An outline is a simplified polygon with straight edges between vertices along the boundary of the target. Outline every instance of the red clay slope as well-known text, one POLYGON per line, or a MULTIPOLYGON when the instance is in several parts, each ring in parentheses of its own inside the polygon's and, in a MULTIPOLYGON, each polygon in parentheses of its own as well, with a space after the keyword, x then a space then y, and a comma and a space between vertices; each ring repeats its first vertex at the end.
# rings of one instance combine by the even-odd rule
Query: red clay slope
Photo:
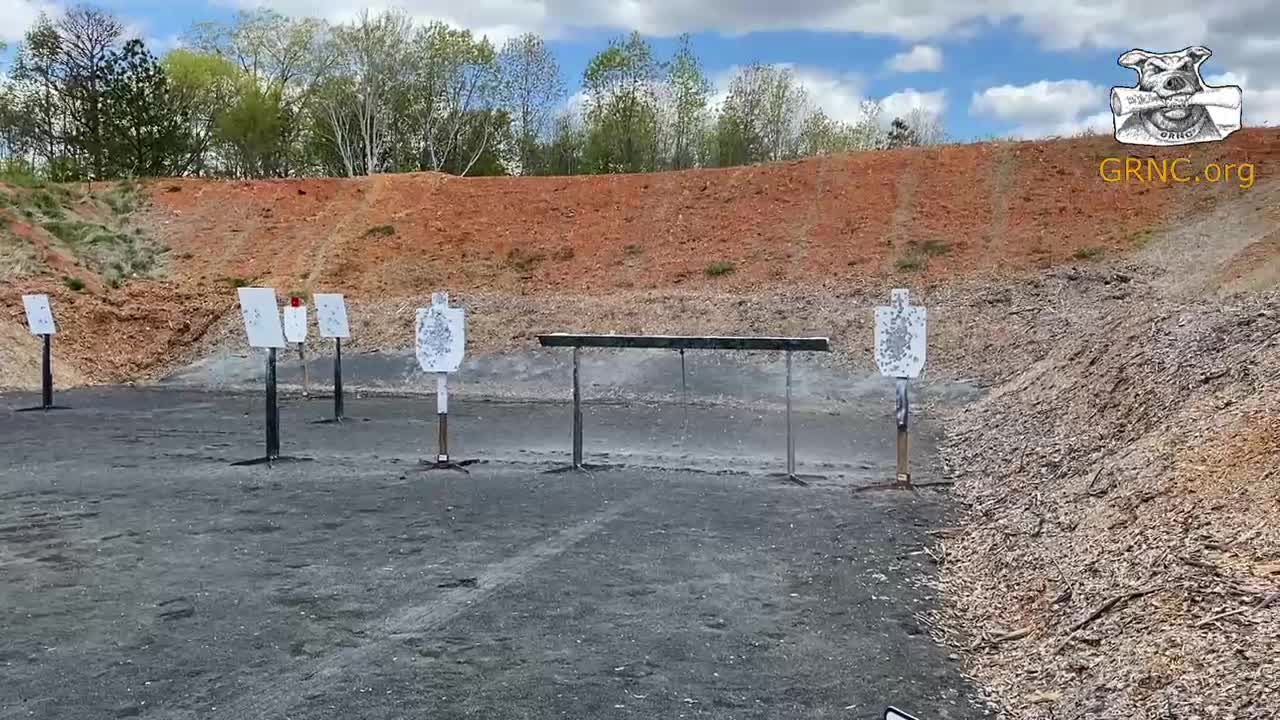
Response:
POLYGON ((858 154, 741 168, 651 174, 558 178, 456 178, 430 173, 369 178, 246 182, 164 181, 154 184, 156 233, 183 258, 178 275, 194 283, 217 283, 228 277, 273 283, 281 291, 335 290, 370 297, 418 294, 430 289, 605 293, 621 288, 656 288, 712 282, 719 288, 746 288, 774 281, 813 281, 893 273, 912 269, 912 243, 929 243, 933 251, 924 273, 929 279, 951 279, 978 271, 1040 267, 1100 250, 1107 255, 1141 242, 1150 231, 1218 201, 1247 194, 1237 183, 1106 183, 1099 175, 1100 160, 1115 156, 1191 157, 1183 173, 1212 161, 1255 164, 1259 180, 1280 164, 1280 132, 1272 128, 1237 132, 1225 143, 1153 151, 1100 138, 1034 143, 993 143, 858 154), (736 270, 708 280, 704 273, 712 263, 731 263, 736 270))
POLYGON ((131 281, 124 287, 70 291, 54 275, 9 285, 5 317, 22 323, 18 292, 50 292, 60 322, 59 353, 91 380, 118 381, 150 375, 182 356, 235 305, 234 284, 271 284, 280 292, 342 291, 358 301, 424 295, 435 289, 517 296, 527 305, 546 293, 610 299, 625 290, 681 288, 692 292, 747 293, 784 282, 815 290, 890 278, 920 288, 1024 271, 1078 258, 1115 255, 1148 239, 1154 231, 1221 202, 1248 196, 1237 184, 1109 183, 1099 178, 1099 161, 1116 156, 1190 157, 1184 172, 1209 162, 1254 163, 1259 185, 1280 168, 1280 129, 1255 129, 1236 133, 1223 143, 1158 150, 1121 146, 1108 138, 965 145, 857 154, 741 168, 601 177, 468 179, 432 174, 246 182, 181 179, 150 181, 151 205, 137 220, 170 247, 168 281, 131 281))

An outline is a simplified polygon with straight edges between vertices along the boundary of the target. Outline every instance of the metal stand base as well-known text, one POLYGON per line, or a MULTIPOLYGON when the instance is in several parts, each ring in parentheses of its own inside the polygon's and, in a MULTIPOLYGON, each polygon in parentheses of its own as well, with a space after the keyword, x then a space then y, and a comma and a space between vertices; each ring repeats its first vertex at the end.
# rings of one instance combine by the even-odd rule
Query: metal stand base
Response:
POLYGON ((455 461, 445 460, 429 461, 425 460, 421 461, 419 470, 426 472, 438 470, 450 470, 470 474, 466 467, 483 462, 477 459, 467 459, 469 460, 455 461))
POLYGON ((340 425, 349 423, 364 422, 370 422, 370 419, 366 418, 356 418, 344 416, 345 417, 329 418, 312 421, 311 424, 333 424, 340 425))
POLYGON ((270 466, 277 464, 294 464, 313 461, 313 458, 282 456, 273 458, 267 457, 235 462, 231 463, 232 466, 239 467, 255 466, 264 464, 270 466))
POLYGON ((73 408, 66 406, 37 406, 33 407, 23 408, 15 410, 15 412, 31 412, 38 411, 61 410, 69 410, 73 408))
POLYGON ((917 486, 912 483, 909 475, 899 475, 894 481, 867 486, 852 487, 851 492, 855 493, 884 490, 906 490, 917 491, 917 486))
POLYGON ((811 481, 818 481, 825 480, 826 476, 814 475, 804 475, 788 473, 776 473, 768 475, 770 478, 779 479, 801 486, 808 487, 811 481))
POLYGON ((543 472, 543 474, 560 474, 572 472, 580 472, 588 474, 595 471, 601 471, 610 469, 614 466, 609 465, 595 464, 577 464, 560 467, 549 470, 543 472))

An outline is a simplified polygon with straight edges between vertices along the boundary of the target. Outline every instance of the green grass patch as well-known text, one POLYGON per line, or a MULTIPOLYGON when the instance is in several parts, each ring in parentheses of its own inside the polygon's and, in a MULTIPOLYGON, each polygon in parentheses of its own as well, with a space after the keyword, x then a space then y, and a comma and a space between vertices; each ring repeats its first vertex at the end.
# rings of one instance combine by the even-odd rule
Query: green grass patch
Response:
POLYGON ((726 261, 718 261, 710 263, 704 270, 706 277, 716 277, 723 276, 734 273, 736 270, 734 263, 726 261))
POLYGON ((104 201, 116 215, 122 217, 132 214, 141 205, 142 193, 142 185, 135 180, 130 179, 118 182, 102 196, 104 201))
POLYGON ((247 287, 251 286, 252 282, 251 280, 243 277, 232 276, 222 278, 222 282, 233 288, 247 287))
POLYGON ((928 256, 917 252, 911 252, 901 257, 896 261, 895 266, 897 270, 905 272, 917 272, 922 271, 928 266, 928 256))
POLYGON ((1159 232, 1159 228, 1144 228, 1130 234, 1126 241, 1128 245, 1135 248, 1142 248, 1150 244, 1155 238, 1159 232))
POLYGON ((396 231, 394 227, 390 225, 381 225, 369 228, 363 235, 364 238, 379 237, 389 237, 395 235, 396 231))
POLYGON ((65 211, 61 202, 54 194, 44 189, 37 189, 31 195, 31 205, 41 213, 45 217, 56 220, 62 220, 65 216, 65 211))
POLYGON ((44 187, 44 181, 37 177, 26 164, 19 161, 10 160, 0 163, 0 183, 4 183, 18 187, 32 189, 44 187))
POLYGON ((913 240, 907 243, 908 248, 913 252, 928 257, 935 257, 949 254, 952 250, 951 244, 947 241, 935 239, 932 239, 921 242, 913 240))
POLYGON ((63 276, 62 280, 64 285, 68 288, 74 291, 82 291, 85 286, 84 282, 78 278, 70 276, 63 276))
POLYGON ((506 259, 507 264, 516 271, 523 273, 529 272, 536 268, 546 257, 541 253, 527 250, 523 248, 517 247, 511 249, 508 253, 506 259))
POLYGON ((1102 248, 1098 247, 1087 247, 1078 249, 1073 254, 1074 259, 1085 261, 1101 258, 1104 252, 1102 248))
POLYGON ((52 235, 70 246, 83 245, 90 236, 103 228, 99 225, 71 220, 51 220, 43 223, 42 227, 52 235))

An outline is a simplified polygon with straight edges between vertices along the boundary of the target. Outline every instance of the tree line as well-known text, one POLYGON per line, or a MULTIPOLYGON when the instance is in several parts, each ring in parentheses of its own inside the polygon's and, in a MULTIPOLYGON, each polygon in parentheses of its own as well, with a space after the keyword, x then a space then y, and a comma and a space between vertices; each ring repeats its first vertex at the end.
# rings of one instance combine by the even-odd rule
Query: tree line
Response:
POLYGON ((940 142, 943 134, 934 118, 917 111, 884 127, 877 103, 865 102, 855 123, 826 116, 790 68, 757 63, 737 70, 720 102, 688 36, 681 38, 671 58, 659 58, 639 33, 614 39, 588 62, 577 93, 570 97, 553 54, 540 36, 525 33, 497 47, 486 38, 437 21, 421 25, 402 12, 364 13, 345 25, 285 16, 269 10, 242 12, 232 21, 194 24, 181 46, 157 58, 140 39, 126 37, 124 25, 108 11, 82 4, 53 19, 43 14, 26 33, 0 86, 0 159, 59 181, 146 176, 194 176, 254 178, 318 175, 349 176, 430 170, 460 175, 571 175, 730 166, 848 151, 940 142))

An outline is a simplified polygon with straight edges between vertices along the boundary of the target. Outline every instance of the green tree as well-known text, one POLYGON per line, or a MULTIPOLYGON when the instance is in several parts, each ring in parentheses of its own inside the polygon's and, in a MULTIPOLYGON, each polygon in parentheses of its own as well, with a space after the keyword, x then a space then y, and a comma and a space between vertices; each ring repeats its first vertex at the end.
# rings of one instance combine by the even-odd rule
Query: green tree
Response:
POLYGON ((801 156, 816 156, 848 151, 852 144, 852 131, 848 126, 827 116, 823 110, 817 110, 806 117, 801 126, 799 134, 799 146, 798 151, 801 156))
POLYGON ((333 58, 327 22, 313 18, 289 18, 270 9, 241 12, 230 23, 208 22, 196 24, 186 39, 198 51, 232 61, 254 88, 238 82, 233 98, 226 111, 215 123, 223 145, 217 148, 224 171, 235 175, 260 176, 285 176, 308 171, 308 133, 315 129, 308 121, 311 95, 322 81, 333 58))
POLYGON ((217 137, 225 147, 227 169, 231 175, 238 177, 262 177, 283 175, 285 166, 283 139, 286 135, 286 115, 280 88, 264 89, 247 77, 241 83, 234 101, 216 120, 217 137))
POLYGON ((546 172, 551 175, 567 176, 583 173, 585 142, 585 134, 576 116, 570 112, 563 112, 553 120, 550 141, 543 152, 546 158, 546 172))
POLYGON ((690 36, 686 34, 680 38, 678 48, 670 64, 667 80, 670 92, 672 109, 670 168, 681 169, 693 167, 697 162, 707 120, 706 116, 712 88, 692 47, 690 36))
POLYGON ((920 141, 915 131, 907 122, 903 117, 895 117, 890 126, 887 137, 886 143, 887 147, 891 149, 919 145, 920 141))
POLYGON ((186 112, 187 157, 175 167, 175 173, 203 175, 220 171, 216 155, 221 136, 218 127, 219 120, 236 102, 245 77, 237 66, 227 59, 214 54, 184 49, 177 49, 167 53, 161 63, 168 82, 170 96, 174 105, 186 112))
POLYGON ((407 91, 402 76, 411 59, 412 21, 403 12, 389 12, 373 17, 366 10, 353 23, 335 28, 332 37, 333 50, 326 54, 333 59, 325 78, 311 93, 320 121, 317 126, 323 134, 323 142, 340 161, 345 176, 380 173, 392 154, 389 150, 398 98, 407 91))
POLYGON ((612 40, 608 47, 590 60, 584 74, 584 88, 587 98, 587 142, 586 155, 587 171, 595 173, 624 172, 639 172, 656 169, 658 110, 655 90, 659 69, 648 43, 636 32, 624 41, 612 40))
POLYGON ((280 88, 282 94, 303 98, 320 79, 331 60, 330 50, 325 41, 327 24, 315 18, 290 18, 270 9, 258 9, 253 11, 240 11, 232 22, 203 22, 195 24, 187 37, 189 44, 199 51, 227 59, 239 66, 250 78, 262 87, 280 88))
POLYGON ((159 176, 181 172, 189 156, 190 109, 177 103, 178 95, 172 91, 164 70, 139 39, 127 42, 123 49, 111 59, 109 80, 104 94, 105 106, 108 110, 106 138, 109 161, 108 176, 159 176))
POLYGON ((796 156, 800 128, 807 105, 807 93, 790 68, 758 64, 753 64, 739 71, 730 81, 729 90, 717 122, 717 147, 720 165, 735 165, 782 159, 796 156))
POLYGON ((14 104, 14 143, 25 153, 29 153, 34 163, 43 165, 47 169, 70 154, 66 129, 66 117, 61 78, 62 39, 50 18, 42 13, 28 30, 19 48, 11 76, 14 104))

